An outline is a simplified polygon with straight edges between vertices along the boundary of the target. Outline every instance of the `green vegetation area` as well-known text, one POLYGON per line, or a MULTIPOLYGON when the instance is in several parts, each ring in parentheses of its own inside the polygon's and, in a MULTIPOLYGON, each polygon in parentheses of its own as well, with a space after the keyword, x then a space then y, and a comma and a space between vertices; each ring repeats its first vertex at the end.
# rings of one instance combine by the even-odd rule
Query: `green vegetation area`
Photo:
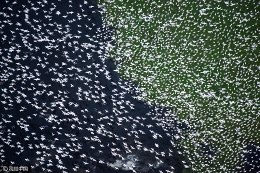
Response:
POLYGON ((142 1, 112 0, 108 1, 98 1, 99 5, 103 5, 105 10, 103 15, 103 19, 106 25, 114 26, 115 46, 108 52, 108 57, 115 59, 117 66, 122 78, 136 82, 143 90, 145 100, 149 103, 167 106, 172 109, 180 120, 189 124, 193 127, 188 133, 188 137, 179 144, 184 150, 184 154, 193 171, 200 172, 233 172, 236 166, 240 164, 242 149, 248 144, 260 145, 260 118, 259 114, 260 82, 259 78, 260 62, 259 34, 260 4, 255 1, 223 1, 217 0, 213 1, 171 0, 142 1), (203 148, 202 143, 211 146, 214 154, 203 154, 203 148))

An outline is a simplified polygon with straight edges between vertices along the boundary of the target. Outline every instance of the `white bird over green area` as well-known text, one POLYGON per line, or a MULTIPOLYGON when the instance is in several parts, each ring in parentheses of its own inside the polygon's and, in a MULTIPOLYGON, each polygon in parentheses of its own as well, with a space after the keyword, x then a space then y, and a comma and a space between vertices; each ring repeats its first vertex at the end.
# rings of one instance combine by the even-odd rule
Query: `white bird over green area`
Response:
POLYGON ((236 172, 260 171, 258 166, 260 138, 258 132, 259 83, 258 38, 257 19, 259 3, 252 1, 226 3, 221 1, 201 2, 188 0, 180 1, 130 1, 126 0, 104 1, 41 0, 34 2, 30 0, 20 1, 1 0, 0 5, 0 56, 0 110, 1 114, 0 131, 0 148, 1 164, 31 165, 32 172, 89 172, 93 173, 130 172, 236 172))

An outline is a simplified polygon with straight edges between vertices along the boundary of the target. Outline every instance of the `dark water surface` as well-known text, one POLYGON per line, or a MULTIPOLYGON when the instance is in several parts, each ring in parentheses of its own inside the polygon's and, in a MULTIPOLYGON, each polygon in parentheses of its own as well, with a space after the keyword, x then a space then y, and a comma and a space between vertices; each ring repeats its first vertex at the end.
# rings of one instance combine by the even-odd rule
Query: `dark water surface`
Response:
POLYGON ((105 59, 105 48, 112 40, 111 29, 103 26, 100 13, 97 5, 89 1, 1 1, 0 20, 1 42, 0 47, 1 58, 0 62, 1 86, 0 95, 1 131, 0 135, 1 139, 0 148, 1 164, 31 164, 34 172, 89 172, 93 173, 130 172, 131 165, 135 165, 134 170, 138 172, 157 172, 175 169, 175 172, 182 172, 184 167, 183 162, 184 158, 173 145, 176 141, 172 140, 172 135, 179 135, 186 126, 175 120, 170 125, 161 120, 167 113, 167 109, 148 105, 134 98, 140 95, 134 84, 120 79, 115 71, 114 61, 105 59), (116 162, 119 169, 115 170, 116 162))

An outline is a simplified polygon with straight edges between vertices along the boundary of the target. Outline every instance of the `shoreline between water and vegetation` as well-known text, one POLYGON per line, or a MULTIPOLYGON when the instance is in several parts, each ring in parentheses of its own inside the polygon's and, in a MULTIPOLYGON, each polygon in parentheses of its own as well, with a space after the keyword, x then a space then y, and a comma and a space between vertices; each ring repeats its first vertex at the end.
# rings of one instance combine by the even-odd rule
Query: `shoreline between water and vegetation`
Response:
POLYGON ((258 42, 259 34, 259 17, 260 5, 253 1, 234 3, 218 1, 206 2, 199 2, 187 0, 183 1, 129 1, 123 0, 101 1, 97 2, 105 9, 103 19, 106 24, 114 27, 114 38, 115 44, 107 56, 115 60, 121 77, 135 82, 143 90, 146 103, 157 104, 167 107, 173 111, 179 110, 177 117, 181 120, 191 125, 193 130, 187 132, 189 137, 181 142, 180 146, 185 149, 184 155, 194 171, 230 172, 238 169, 242 161, 243 150, 249 145, 260 146, 259 103, 259 71, 260 67, 258 42))

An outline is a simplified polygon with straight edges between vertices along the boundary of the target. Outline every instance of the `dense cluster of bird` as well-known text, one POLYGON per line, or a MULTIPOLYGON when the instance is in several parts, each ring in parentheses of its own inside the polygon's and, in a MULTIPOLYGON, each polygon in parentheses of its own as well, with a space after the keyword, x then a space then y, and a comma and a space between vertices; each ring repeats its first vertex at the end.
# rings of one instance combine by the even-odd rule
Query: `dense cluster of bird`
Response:
POLYGON ((167 124, 163 117, 170 112, 164 108, 150 105, 142 102, 141 92, 135 84, 119 78, 113 61, 107 58, 106 50, 113 47, 113 36, 111 28, 103 26, 98 6, 91 1, 65 1, 57 0, 49 1, 43 0, 31 1, 1 0, 0 21, 1 42, 0 49, 0 76, 1 80, 0 101, 0 111, 1 115, 0 128, 0 164, 11 164, 32 165, 33 172, 114 172, 118 171, 145 172, 168 172, 172 171, 181 172, 185 164, 181 149, 175 146, 178 140, 172 139, 173 135, 182 136, 182 131, 187 127, 176 119, 172 119, 172 124, 167 124), (123 164, 115 164, 121 159, 123 164))
POLYGON ((50 1, 44 0, 34 1, 2 0, 1 4, 0 17, 0 83, 0 111, 1 115, 0 128, 0 164, 30 164, 35 172, 181 172, 189 167, 200 172, 206 171, 231 172, 235 169, 243 170, 247 163, 252 164, 252 170, 260 170, 255 160, 259 159, 259 134, 257 130, 259 126, 259 83, 258 44, 259 30, 257 26, 259 11, 259 4, 250 1, 241 10, 233 8, 240 4, 213 1, 219 5, 213 10, 214 4, 205 4, 194 1, 179 1, 159 2, 133 1, 131 6, 126 6, 130 1, 119 3, 115 1, 106 1, 99 6, 90 0, 69 1, 55 0, 50 1), (249 155, 239 168, 239 159, 234 154, 241 154, 244 149, 254 156, 249 155), (140 86, 117 77, 120 71, 129 79, 138 82, 140 86), (110 15, 104 19, 108 26, 103 26, 101 14, 110 15), (176 112, 164 107, 175 107, 176 112), (154 106, 153 103, 162 103, 162 106, 154 106), (189 164, 185 162, 184 155, 188 158, 189 164), (162 8, 170 13, 162 13, 162 8))
MULTIPOLYGON (((116 27, 115 36, 116 40, 115 48, 109 56, 116 60, 118 71, 121 71, 124 77, 137 82, 143 91, 143 96, 147 102, 160 104, 180 110, 178 114, 180 118, 192 127, 185 140, 183 140, 184 153, 193 165, 193 170, 200 172, 206 171, 219 172, 232 172, 236 169, 244 169, 238 163, 253 165, 251 171, 259 170, 259 162, 252 160, 243 161, 242 157, 245 153, 246 148, 251 145, 256 147, 260 145, 259 120, 259 97, 260 83, 259 72, 260 68, 259 59, 259 20, 260 6, 259 2, 251 0, 242 2, 226 1, 197 1, 185 0, 179 1, 175 0, 163 1, 129 1, 105 1, 103 4, 106 9, 104 20, 107 25, 112 24, 116 27)), ((255 151, 250 154, 256 155, 255 151)))

